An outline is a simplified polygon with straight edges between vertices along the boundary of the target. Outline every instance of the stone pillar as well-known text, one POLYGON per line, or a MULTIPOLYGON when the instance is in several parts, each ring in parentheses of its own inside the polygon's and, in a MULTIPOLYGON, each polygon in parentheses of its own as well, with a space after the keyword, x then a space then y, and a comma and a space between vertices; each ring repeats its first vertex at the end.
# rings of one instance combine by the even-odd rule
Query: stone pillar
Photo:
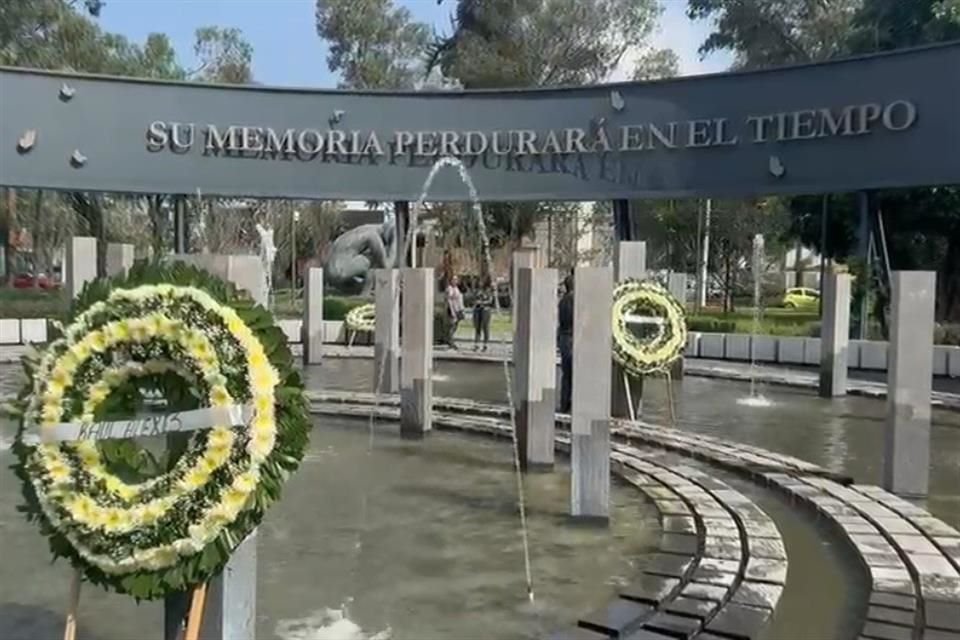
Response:
MULTIPOLYGON (((614 278, 618 282, 631 278, 642 279, 646 278, 646 243, 642 241, 622 241, 617 244, 614 253, 614 278)), ((621 367, 612 360, 612 349, 610 355, 612 381, 611 400, 611 416, 622 418, 629 418, 631 414, 630 404, 624 382, 624 373, 621 367)), ((638 418, 642 407, 643 378, 627 376, 625 381, 638 418)), ((612 323, 612 317, 607 320, 612 323)))
MULTIPOLYGON (((679 302, 684 309, 686 309, 687 293, 687 275, 684 273, 670 273, 668 279, 668 290, 679 302)), ((684 357, 682 356, 672 364, 670 371, 671 377, 676 380, 682 378, 684 373, 684 357)))
POLYGON ((68 240, 66 253, 67 269, 66 286, 71 299, 75 299, 82 290, 85 284, 96 279, 97 275, 97 240, 93 237, 72 237, 68 240))
POLYGON ((523 246, 513 252, 512 258, 511 275, 511 301, 513 337, 516 341, 517 318, 516 289, 518 285, 518 273, 520 268, 536 268, 540 266, 539 261, 539 247, 533 246, 523 246))
POLYGON ((133 265, 135 248, 133 244, 123 243, 109 243, 107 246, 106 265, 108 278, 119 275, 125 275, 133 265))
POLYGON ((400 378, 399 371, 400 339, 399 328, 400 324, 399 271, 394 269, 379 269, 374 272, 375 287, 374 382, 374 393, 398 393, 400 378))
MULTIPOLYGON (((257 533, 255 529, 233 552, 222 574, 211 581, 208 590, 201 639, 206 640, 229 640, 254 636, 256 616, 257 533)), ((268 297, 262 263, 256 255, 180 254, 172 256, 173 260, 184 262, 204 269, 221 278, 234 284, 237 288, 247 292, 257 304, 268 306, 268 297)), ((165 639, 173 640, 183 618, 189 606, 190 593, 170 595, 165 601, 165 639)))
POLYGON ((269 308, 269 292, 262 262, 259 256, 253 255, 228 255, 228 279, 240 289, 249 292, 254 301, 265 308, 269 308))
POLYGON ((433 268, 403 268, 401 272, 402 299, 401 304, 401 350, 400 371, 401 437, 421 438, 432 429, 432 401, 433 335, 435 282, 433 268))
MULTIPOLYGON (((255 637, 256 613, 257 534, 254 530, 233 552, 222 574, 209 583, 200 635, 201 640, 232 640, 255 637)), ((171 595, 165 599, 164 626, 164 640, 180 640, 183 622, 189 611, 191 596, 190 592, 171 595)))
POLYGON ((174 261, 182 262, 205 270, 225 281, 232 283, 239 289, 248 293, 255 302, 265 307, 268 306, 269 293, 266 288, 266 282, 263 271, 263 265, 258 256, 250 255, 202 254, 175 254, 167 258, 174 261))
POLYGON ((320 364, 322 360, 324 330, 323 309, 323 272, 322 268, 310 267, 305 279, 304 298, 304 306, 302 328, 303 362, 308 365, 320 364))
POLYGON ((885 489, 902 496, 924 497, 928 492, 929 479, 931 398, 933 358, 933 339, 936 280, 935 272, 913 271, 893 271, 892 276, 892 298, 888 369, 887 412, 885 435, 883 484, 885 489))
POLYGON ((851 279, 848 273, 832 273, 826 275, 823 285, 823 310, 821 322, 821 346, 819 388, 819 395, 826 398, 844 396, 847 391, 848 352, 850 312, 851 279))
POLYGON ((611 391, 610 364, 612 345, 611 311, 612 307, 613 275, 611 269, 606 267, 581 267, 574 271, 574 323, 572 409, 571 414, 571 514, 575 517, 608 519, 610 478, 609 465, 609 427, 611 391))
POLYGON ((556 269, 522 268, 518 271, 517 287, 514 292, 517 312, 517 327, 513 353, 517 393, 517 407, 516 424, 521 467, 525 469, 552 468, 554 461, 554 441, 556 398, 556 352, 558 275, 556 269))

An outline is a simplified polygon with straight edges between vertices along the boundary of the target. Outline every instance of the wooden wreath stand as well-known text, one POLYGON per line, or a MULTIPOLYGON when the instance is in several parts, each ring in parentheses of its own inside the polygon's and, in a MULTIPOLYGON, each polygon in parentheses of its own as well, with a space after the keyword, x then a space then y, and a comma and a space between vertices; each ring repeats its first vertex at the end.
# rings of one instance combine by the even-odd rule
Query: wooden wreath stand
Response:
MULTIPOLYGON (((190 600, 190 605, 186 616, 181 624, 179 632, 176 636, 177 640, 198 640, 203 620, 204 611, 206 604, 207 584, 203 583, 192 590, 190 600)), ((64 635, 64 640, 76 640, 77 616, 79 605, 80 588, 82 579, 81 571, 74 569, 71 580, 69 598, 66 615, 64 635)))

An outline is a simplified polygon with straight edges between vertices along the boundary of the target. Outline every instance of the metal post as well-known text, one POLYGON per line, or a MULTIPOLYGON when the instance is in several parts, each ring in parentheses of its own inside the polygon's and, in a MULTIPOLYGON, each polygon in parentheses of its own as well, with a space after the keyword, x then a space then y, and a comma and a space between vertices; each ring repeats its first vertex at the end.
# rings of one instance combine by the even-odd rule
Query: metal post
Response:
POLYGON ((712 200, 708 198, 705 202, 704 211, 704 220, 702 234, 702 240, 699 273, 698 271, 697 309, 699 310, 706 306, 708 285, 707 286, 709 253, 710 247, 710 230, 712 207, 712 200))
POLYGON ((297 225, 300 217, 300 212, 296 210, 292 211, 291 232, 291 290, 292 298, 296 298, 297 280, 297 265, 296 260, 297 255, 296 232, 297 225))
POLYGON ((187 233, 186 214, 185 207, 186 197, 181 195, 176 195, 174 201, 174 237, 175 253, 182 255, 189 252, 187 233))
POLYGON ((829 194, 824 194, 822 198, 820 241, 820 274, 819 278, 820 284, 820 292, 818 313, 821 319, 823 318, 823 296, 825 285, 825 281, 827 253, 826 245, 829 208, 829 194))
POLYGON ((858 193, 858 211, 859 215, 858 234, 858 253, 864 261, 864 269, 862 286, 863 292, 858 313, 858 338, 862 340, 866 339, 868 319, 868 302, 871 283, 871 259, 870 246, 869 200, 867 192, 862 191, 858 193))
MULTIPOLYGON (((405 252, 408 233, 413 232, 409 229, 410 225, 410 207, 409 202, 405 201, 394 201, 395 213, 395 219, 397 230, 397 235, 398 249, 396 253, 396 266, 399 268, 411 265, 410 255, 405 252)), ((411 253, 413 249, 411 242, 411 253)))
POLYGON ((633 239, 633 231, 631 221, 630 208, 630 204, 628 200, 612 200, 615 240, 620 241, 628 241, 633 239))

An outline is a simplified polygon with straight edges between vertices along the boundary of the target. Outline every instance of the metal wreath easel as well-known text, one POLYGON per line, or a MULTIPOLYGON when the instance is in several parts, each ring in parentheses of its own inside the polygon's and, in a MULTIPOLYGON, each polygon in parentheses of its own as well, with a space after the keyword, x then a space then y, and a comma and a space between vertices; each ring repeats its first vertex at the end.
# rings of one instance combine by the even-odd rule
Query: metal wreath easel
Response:
MULTIPOLYGON (((665 363, 660 367, 649 372, 643 377, 653 377, 659 375, 663 377, 666 385, 670 427, 676 427, 676 420, 675 403, 672 379, 670 368, 679 358, 679 356, 665 363)), ((623 368, 621 381, 629 410, 631 421, 637 421, 637 406, 633 400, 630 383, 631 377, 627 371, 623 368)), ((666 322, 666 318, 650 316, 624 315, 625 323, 642 324, 661 324, 666 322)))

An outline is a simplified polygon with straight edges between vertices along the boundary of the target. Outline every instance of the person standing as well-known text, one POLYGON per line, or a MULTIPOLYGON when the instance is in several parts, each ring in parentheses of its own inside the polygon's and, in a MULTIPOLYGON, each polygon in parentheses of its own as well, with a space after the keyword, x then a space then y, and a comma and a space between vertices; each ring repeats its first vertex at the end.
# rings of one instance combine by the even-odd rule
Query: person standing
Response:
POLYGON ((473 309, 473 322, 475 331, 474 342, 474 351, 477 351, 482 334, 483 340, 482 351, 487 352, 490 333, 490 328, 492 308, 494 302, 493 297, 493 289, 491 281, 488 275, 476 292, 473 309))
POLYGON ((447 342, 450 347, 456 349, 455 336, 458 326, 464 315, 464 308, 463 295, 459 287, 459 278, 453 275, 445 291, 447 312, 449 320, 449 332, 447 338, 447 342))
POLYGON ((564 278, 564 287, 565 291, 558 304, 558 347, 560 352, 561 370, 560 413, 570 413, 572 398, 572 375, 574 304, 574 279, 571 273, 564 278))

